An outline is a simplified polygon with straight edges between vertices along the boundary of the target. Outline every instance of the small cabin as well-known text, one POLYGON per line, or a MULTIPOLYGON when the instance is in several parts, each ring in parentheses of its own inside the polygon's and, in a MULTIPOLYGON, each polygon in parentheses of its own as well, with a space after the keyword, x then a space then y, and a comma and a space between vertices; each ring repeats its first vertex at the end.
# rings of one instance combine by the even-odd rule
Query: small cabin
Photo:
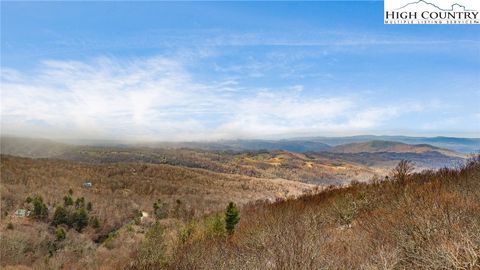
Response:
POLYGON ((91 181, 86 181, 83 183, 83 187, 85 188, 89 188, 93 187, 93 185, 91 181))
POLYGON ((18 217, 28 217, 30 215, 30 211, 29 211, 25 209, 17 209, 15 212, 15 216, 18 217))

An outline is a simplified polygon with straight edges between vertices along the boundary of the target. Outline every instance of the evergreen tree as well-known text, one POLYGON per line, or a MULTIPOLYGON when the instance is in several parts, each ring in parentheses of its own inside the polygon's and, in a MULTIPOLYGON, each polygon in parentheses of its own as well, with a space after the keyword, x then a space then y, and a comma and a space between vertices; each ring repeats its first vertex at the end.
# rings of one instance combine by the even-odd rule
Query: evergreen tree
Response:
POLYGON ((70 225, 69 223, 68 212, 64 207, 60 206, 58 206, 55 211, 52 222, 52 225, 56 226, 62 224, 70 225))
POLYGON ((81 208, 77 210, 71 215, 70 221, 73 228, 79 232, 81 232, 85 226, 86 227, 88 224, 88 215, 85 209, 83 208, 81 208))
POLYGON ((239 216, 239 212, 236 206, 233 202, 230 202, 227 207, 225 213, 225 226, 226 230, 229 235, 233 235, 235 228, 236 224, 238 223, 240 218, 239 216))
POLYGON ((72 205, 73 205, 73 200, 71 196, 67 195, 68 196, 64 196, 64 206, 66 207, 72 205))
POLYGON ((85 201, 84 197, 80 197, 82 198, 77 198, 75 202, 75 208, 80 209, 80 208, 84 208, 85 206, 85 201))
POLYGON ((48 218, 48 210, 47 206, 43 203, 43 200, 41 196, 36 196, 32 201, 33 205, 33 209, 32 216, 37 219, 44 219, 48 218))

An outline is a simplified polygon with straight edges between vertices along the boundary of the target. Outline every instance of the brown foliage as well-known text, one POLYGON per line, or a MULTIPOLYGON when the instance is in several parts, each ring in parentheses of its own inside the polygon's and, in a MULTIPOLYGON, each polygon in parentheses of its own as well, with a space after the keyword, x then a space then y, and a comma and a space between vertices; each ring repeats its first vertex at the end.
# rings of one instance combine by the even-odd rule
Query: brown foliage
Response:
POLYGON ((137 224, 141 210, 153 217, 153 203, 159 199, 167 204, 167 217, 182 220, 188 220, 194 217, 199 217, 223 209, 230 200, 243 204, 252 200, 274 198, 278 192, 288 191, 294 195, 309 189, 310 185, 282 180, 262 179, 216 173, 203 170, 160 164, 118 163, 112 164, 92 164, 49 159, 38 159, 22 158, 2 155, 0 164, 1 168, 1 195, 2 217, 0 229, 2 246, 0 260, 1 266, 23 264, 37 269, 66 268, 96 268, 107 265, 116 269, 129 263, 131 251, 137 249, 144 236, 144 232, 148 230, 148 217, 143 224, 137 224), (71 189, 75 198, 84 197, 86 202, 92 202, 93 206, 89 216, 98 217, 100 228, 89 226, 80 233, 66 229, 66 240, 55 242, 55 227, 50 225, 56 206, 64 205, 63 199, 71 189), (42 197, 51 214, 46 221, 14 217, 15 210, 22 208, 28 209, 32 205, 26 203, 25 198, 38 196, 42 197), (91 181, 94 187, 88 188, 82 187, 85 181, 91 181), (13 230, 6 231, 8 222, 13 222, 13 230), (113 237, 113 232, 121 231, 118 236, 113 237))
POLYGON ((396 171, 401 176, 400 181, 386 181, 369 184, 355 184, 347 188, 333 189, 314 195, 268 204, 251 205, 243 208, 241 221, 231 241, 207 238, 187 243, 180 247, 171 265, 171 269, 480 269, 480 157, 476 157, 461 169, 443 169, 437 172, 428 171, 412 175, 408 162, 402 162, 396 171))

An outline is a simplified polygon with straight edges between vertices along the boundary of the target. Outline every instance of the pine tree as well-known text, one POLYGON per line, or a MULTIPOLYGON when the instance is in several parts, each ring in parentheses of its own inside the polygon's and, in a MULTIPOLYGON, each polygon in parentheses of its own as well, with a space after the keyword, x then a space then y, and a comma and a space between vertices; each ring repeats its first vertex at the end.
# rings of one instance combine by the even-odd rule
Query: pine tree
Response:
POLYGON ((88 215, 85 209, 84 208, 80 208, 72 214, 71 219, 70 221, 73 227, 74 228, 79 232, 81 232, 85 226, 86 227, 88 224, 88 215))
POLYGON ((77 198, 75 202, 75 208, 80 209, 80 208, 84 208, 85 206, 85 201, 84 197, 80 197, 82 198, 77 198))
POLYGON ((225 213, 225 226, 226 230, 229 235, 233 235, 235 228, 236 224, 238 223, 240 218, 239 216, 239 212, 236 206, 233 202, 230 202, 227 207, 225 213))
POLYGON ((33 206, 33 212, 32 214, 34 218, 39 219, 44 219, 48 218, 48 210, 47 206, 43 203, 43 200, 41 196, 37 196, 32 200, 33 206))
POLYGON ((68 196, 64 196, 64 206, 68 206, 73 205, 73 200, 71 196, 67 195, 68 196))
POLYGON ((58 206, 55 211, 54 214, 52 222, 52 225, 56 226, 61 224, 65 224, 69 225, 68 215, 68 211, 63 207, 62 206, 58 206))

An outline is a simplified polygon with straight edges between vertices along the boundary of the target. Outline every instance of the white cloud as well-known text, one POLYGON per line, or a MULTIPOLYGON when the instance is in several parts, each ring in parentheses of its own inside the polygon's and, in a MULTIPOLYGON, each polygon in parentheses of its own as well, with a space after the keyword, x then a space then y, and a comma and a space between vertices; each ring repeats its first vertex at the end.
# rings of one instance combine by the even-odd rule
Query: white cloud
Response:
POLYGON ((401 105, 380 107, 372 107, 357 97, 339 95, 326 97, 306 95, 301 84, 278 89, 246 89, 237 81, 229 78, 208 83, 199 83, 194 80, 182 62, 160 57, 146 59, 122 60, 107 58, 101 58, 88 62, 62 61, 45 61, 35 73, 24 73, 10 69, 2 69, 2 98, 1 103, 2 133, 60 138, 85 138, 141 140, 188 140, 248 137, 259 137, 280 134, 307 133, 362 130, 379 127, 383 123, 404 113, 415 111, 415 106, 408 104, 409 110, 403 110, 401 105))

